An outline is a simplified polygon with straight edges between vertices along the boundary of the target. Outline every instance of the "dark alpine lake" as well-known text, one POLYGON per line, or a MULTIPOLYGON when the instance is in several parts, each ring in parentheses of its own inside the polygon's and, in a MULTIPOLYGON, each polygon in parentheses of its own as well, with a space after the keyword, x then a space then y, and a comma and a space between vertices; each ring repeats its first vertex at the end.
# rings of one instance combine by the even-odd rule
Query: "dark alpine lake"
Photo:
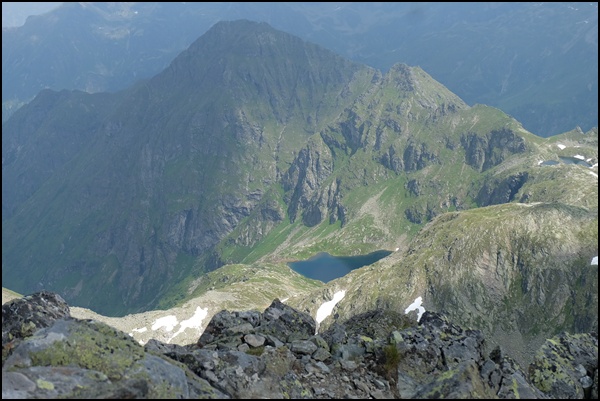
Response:
POLYGON ((580 158, 571 157, 567 157, 559 156, 559 159, 566 164, 575 164, 580 165, 586 167, 591 167, 591 164, 590 164, 584 160, 578 159, 580 158))
MULTIPOLYGON (((580 165, 586 167, 591 167, 592 165, 586 161, 578 158, 572 157, 567 157, 559 156, 560 161, 566 164, 575 164, 580 165)), ((560 164, 560 162, 555 160, 547 160, 549 161, 545 161, 540 165, 555 165, 560 164)))
POLYGON ((387 256, 393 252, 385 250, 380 250, 365 255, 342 257, 333 256, 325 252, 320 253, 307 260, 287 263, 291 269, 309 278, 316 279, 324 282, 328 282, 332 280, 343 276, 353 270, 373 263, 387 256))

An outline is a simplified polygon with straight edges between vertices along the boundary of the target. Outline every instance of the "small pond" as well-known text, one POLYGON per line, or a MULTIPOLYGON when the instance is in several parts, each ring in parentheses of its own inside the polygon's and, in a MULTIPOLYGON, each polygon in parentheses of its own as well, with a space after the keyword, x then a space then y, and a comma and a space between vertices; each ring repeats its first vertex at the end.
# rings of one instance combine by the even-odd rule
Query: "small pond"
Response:
POLYGON ((580 165, 586 167, 591 167, 591 164, 584 160, 578 159, 580 158, 559 156, 560 161, 552 160, 548 160, 541 163, 539 164, 543 166, 550 165, 557 165, 561 162, 565 164, 573 164, 580 165))
POLYGON ((337 257, 324 252, 318 254, 308 260, 292 262, 288 263, 289 267, 293 270, 309 278, 327 282, 345 275, 351 271, 358 268, 369 265, 387 256, 393 252, 385 250, 379 250, 366 255, 337 257))
POLYGON ((563 163, 568 164, 575 164, 580 165, 586 167, 591 167, 591 164, 590 164, 584 160, 578 158, 572 157, 567 157, 559 156, 559 158, 563 163))
POLYGON ((549 161, 545 161, 541 163, 542 166, 547 165, 558 165, 559 163, 558 161, 554 160, 547 160, 549 161))

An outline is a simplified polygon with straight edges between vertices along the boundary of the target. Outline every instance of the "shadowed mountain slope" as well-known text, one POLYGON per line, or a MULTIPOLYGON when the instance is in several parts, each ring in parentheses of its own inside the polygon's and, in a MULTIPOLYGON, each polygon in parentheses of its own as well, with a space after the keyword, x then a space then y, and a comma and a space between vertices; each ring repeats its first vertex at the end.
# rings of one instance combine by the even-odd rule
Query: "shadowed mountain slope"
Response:
MULTIPOLYGON (((372 79, 375 70, 352 63, 328 51, 262 24, 243 21, 219 24, 178 57, 162 74, 113 95, 45 91, 3 125, 3 280, 23 293, 38 286, 56 289, 83 306, 100 305, 100 312, 120 313, 153 304, 174 276, 186 275, 192 259, 213 245, 250 213, 310 135, 352 103, 372 79)), ((278 208, 270 212, 281 220, 278 208)))

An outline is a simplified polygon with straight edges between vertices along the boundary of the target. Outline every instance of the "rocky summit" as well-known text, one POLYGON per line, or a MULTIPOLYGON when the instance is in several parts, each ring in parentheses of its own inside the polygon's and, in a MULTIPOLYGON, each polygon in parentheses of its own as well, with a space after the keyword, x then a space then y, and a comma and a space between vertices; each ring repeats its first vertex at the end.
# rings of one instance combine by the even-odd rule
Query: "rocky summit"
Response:
POLYGON ((126 334, 96 320, 82 320, 71 317, 69 306, 59 295, 49 292, 39 292, 2 305, 2 398, 562 398, 598 398, 598 333, 575 334, 565 333, 547 340, 528 369, 523 369, 498 347, 488 354, 484 352, 486 340, 481 331, 464 329, 454 324, 441 314, 426 311, 418 321, 412 316, 385 310, 372 310, 331 326, 320 333, 313 318, 275 299, 262 313, 257 311, 232 312, 224 310, 216 314, 196 343, 184 346, 152 340, 143 347, 126 334))

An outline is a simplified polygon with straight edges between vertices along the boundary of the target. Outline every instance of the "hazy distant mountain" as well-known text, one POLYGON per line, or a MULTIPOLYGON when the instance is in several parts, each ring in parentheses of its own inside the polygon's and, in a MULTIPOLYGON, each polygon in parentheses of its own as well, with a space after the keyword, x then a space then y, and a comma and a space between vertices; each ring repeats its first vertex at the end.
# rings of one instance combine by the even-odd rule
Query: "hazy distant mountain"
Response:
POLYGON ((507 341, 519 351, 559 330, 597 331, 597 268, 589 263, 597 255, 598 189, 598 132, 575 130, 545 139, 528 132, 518 121, 498 109, 482 105, 470 106, 419 67, 396 64, 385 73, 352 61, 262 23, 243 20, 217 23, 159 74, 114 94, 45 90, 2 125, 3 193, 2 285, 25 295, 41 288, 58 292, 70 302, 109 316, 172 306, 236 284, 255 293, 261 285, 289 288, 289 293, 306 293, 316 283, 298 279, 283 261, 309 257, 322 250, 337 255, 358 255, 381 249, 398 250, 380 263, 357 270, 292 303, 312 312, 342 290, 346 295, 323 326, 371 308, 402 310, 421 297, 425 307, 444 311, 462 324, 483 329, 497 341, 507 341), (275 270, 274 276, 251 274, 262 266, 275 270))
POLYGON ((345 57, 385 71, 398 62, 419 66, 471 105, 479 103, 497 107, 518 119, 529 130, 540 136, 554 135, 581 126, 585 131, 598 124, 598 11, 595 3, 176 3, 68 3, 46 15, 32 18, 24 27, 3 31, 3 119, 43 89, 78 89, 92 92, 120 90, 141 78, 148 78, 164 69, 175 56, 218 21, 242 18, 266 22, 275 27, 326 47, 345 57))
POLYGON ((42 14, 52 10, 62 4, 61 2, 2 2, 2 27, 15 27, 23 25, 29 16, 42 14))

